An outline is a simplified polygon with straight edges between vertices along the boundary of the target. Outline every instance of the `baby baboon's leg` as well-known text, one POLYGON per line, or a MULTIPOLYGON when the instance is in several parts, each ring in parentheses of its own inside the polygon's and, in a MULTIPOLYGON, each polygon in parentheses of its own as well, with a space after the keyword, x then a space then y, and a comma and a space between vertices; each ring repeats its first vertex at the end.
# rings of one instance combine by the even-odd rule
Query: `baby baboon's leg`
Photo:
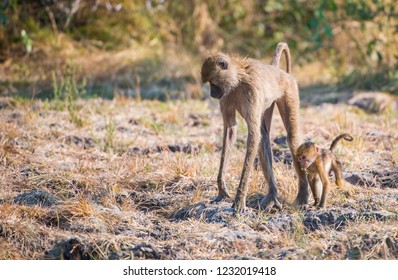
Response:
POLYGON ((255 118, 254 114, 251 119, 246 121, 248 126, 247 149, 241 177, 240 181, 232 208, 234 208, 236 212, 243 212, 246 207, 246 194, 247 196, 249 178, 252 172, 255 157, 257 153, 260 140, 260 118, 256 119, 255 118))
POLYGON ((328 178, 328 174, 326 172, 322 163, 318 163, 317 166, 318 172, 323 186, 321 200, 319 205, 322 209, 323 208, 326 206, 326 200, 329 190, 330 186, 330 182, 328 178))
POLYGON ((314 206, 317 206, 320 201, 321 197, 322 189, 322 185, 320 179, 318 175, 316 175, 311 179, 309 181, 314 200, 314 206))
POLYGON ((296 152, 298 147, 301 142, 301 132, 299 126, 298 120, 299 112, 299 102, 298 91, 297 87, 291 88, 291 92, 287 92, 281 99, 277 101, 277 105, 283 122, 287 133, 289 147, 291 152, 294 166, 296 172, 298 176, 299 182, 299 187, 297 196, 296 200, 296 204, 306 207, 308 203, 309 194, 307 178, 305 172, 301 168, 298 160, 296 156, 296 152))
POLYGON ((230 156, 230 152, 233 147, 236 138, 237 130, 235 111, 232 112, 224 111, 222 115, 223 115, 224 123, 223 144, 221 157, 218 176, 217 178, 218 190, 218 196, 211 202, 214 203, 219 202, 227 197, 230 198, 230 197, 227 191, 227 187, 225 181, 225 174, 230 156))
POLYGON ((265 112, 263 116, 263 120, 261 126, 261 141, 260 146, 259 157, 264 176, 268 184, 268 193, 266 197, 261 201, 261 208, 265 209, 270 207, 275 206, 280 209, 283 209, 280 203, 277 199, 277 189, 275 180, 273 174, 272 157, 272 153, 270 141, 270 131, 273 112, 274 106, 274 102, 265 112))
POLYGON ((340 188, 344 188, 344 183, 342 173, 342 165, 340 161, 336 160, 337 161, 333 162, 332 170, 333 170, 335 177, 336 185, 340 188))
POLYGON ((334 172, 336 184, 347 196, 351 196, 352 194, 352 190, 348 184, 344 181, 342 173, 342 165, 340 161, 337 160, 333 163, 332 168, 333 172, 334 172))

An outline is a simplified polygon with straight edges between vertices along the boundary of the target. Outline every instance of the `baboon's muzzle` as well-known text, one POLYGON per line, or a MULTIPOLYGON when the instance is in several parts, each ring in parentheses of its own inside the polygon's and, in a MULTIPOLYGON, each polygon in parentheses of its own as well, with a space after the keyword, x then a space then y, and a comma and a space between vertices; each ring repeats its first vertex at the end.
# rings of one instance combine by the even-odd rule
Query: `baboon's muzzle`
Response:
POLYGON ((223 96, 223 92, 222 88, 218 86, 211 83, 210 84, 210 93, 211 97, 218 99, 219 99, 223 96))

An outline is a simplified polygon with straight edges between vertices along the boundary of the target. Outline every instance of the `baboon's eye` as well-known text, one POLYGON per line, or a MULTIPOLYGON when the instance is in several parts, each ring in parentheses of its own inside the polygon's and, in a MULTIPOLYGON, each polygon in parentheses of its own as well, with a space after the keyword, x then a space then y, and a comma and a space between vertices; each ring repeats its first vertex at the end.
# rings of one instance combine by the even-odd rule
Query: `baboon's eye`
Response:
POLYGON ((302 157, 301 155, 299 159, 302 160, 306 160, 306 156, 304 154, 302 157))
POLYGON ((226 70, 228 67, 228 62, 225 60, 221 58, 217 58, 216 63, 218 65, 222 68, 220 69, 226 70))

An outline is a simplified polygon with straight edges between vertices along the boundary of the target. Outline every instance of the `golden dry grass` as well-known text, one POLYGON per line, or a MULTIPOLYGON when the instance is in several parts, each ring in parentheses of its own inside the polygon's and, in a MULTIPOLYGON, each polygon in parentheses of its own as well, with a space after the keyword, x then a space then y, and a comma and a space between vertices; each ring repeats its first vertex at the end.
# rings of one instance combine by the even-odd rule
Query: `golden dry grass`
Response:
MULTIPOLYGON (((176 211, 189 205, 202 202, 209 207, 209 201, 217 194, 216 179, 220 153, 222 123, 217 104, 212 101, 181 101, 165 102, 130 99, 120 95, 112 100, 95 99, 78 100, 76 113, 83 121, 82 127, 73 123, 69 112, 53 110, 52 103, 4 98, 0 100, 4 108, 0 109, 0 244, 0 259, 23 259, 66 258, 79 249, 84 258, 106 259, 113 258, 212 259, 258 258, 263 259, 342 259, 348 257, 351 248, 359 247, 363 259, 398 259, 397 217, 383 221, 368 219, 350 221, 341 227, 326 226, 313 232, 303 225, 304 214, 291 206, 297 192, 296 179, 292 167, 282 162, 274 162, 275 174, 284 208, 281 212, 269 213, 252 209, 249 216, 229 217, 227 222, 209 223, 205 218, 176 221, 168 218, 176 211), (50 206, 19 203, 13 198, 33 190, 42 190, 57 197, 57 203, 50 206), (285 216, 292 218, 291 229, 277 231, 268 229, 267 221, 285 216), (196 153, 172 152, 164 148, 171 144, 180 147, 187 144, 197 148, 196 153), (67 246, 59 243, 77 238, 82 243, 65 252, 67 246)), ((326 147, 335 136, 343 132, 350 132, 355 139, 352 143, 342 142, 337 150, 346 172, 375 171, 383 169, 396 172, 397 159, 398 123, 396 113, 369 115, 354 107, 343 104, 324 104, 320 106, 310 106, 301 110, 303 130, 306 138, 311 139, 326 147)), ((343 210, 348 207, 360 211, 384 211, 397 215, 398 191, 396 181, 395 188, 354 186, 351 198, 333 187, 329 200, 329 209, 343 210)), ((240 124, 237 147, 231 159, 227 182, 233 194, 238 183, 245 151, 245 126, 240 124)), ((254 171, 248 195, 267 192, 261 171, 254 171)), ((271 138, 285 134, 280 117, 275 113, 271 138)), ((273 143, 274 148, 284 149, 273 143)))

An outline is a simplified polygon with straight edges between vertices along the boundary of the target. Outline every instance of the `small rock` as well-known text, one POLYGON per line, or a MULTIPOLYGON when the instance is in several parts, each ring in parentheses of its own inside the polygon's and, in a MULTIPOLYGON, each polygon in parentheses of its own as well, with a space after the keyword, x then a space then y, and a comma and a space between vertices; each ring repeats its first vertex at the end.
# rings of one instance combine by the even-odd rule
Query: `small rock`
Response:
POLYGON ((248 256, 235 256, 234 259, 237 260, 256 260, 256 258, 248 256))
MULTIPOLYGON (((310 104, 321 105, 317 107, 325 107, 326 103, 336 104, 344 102, 349 98, 350 98, 351 94, 348 91, 346 92, 337 91, 339 92, 330 91, 326 92, 322 91, 322 94, 319 94, 311 95, 311 99, 310 104)), ((330 105, 329 108, 331 108, 330 105)))
POLYGON ((334 225, 339 217, 339 213, 335 210, 329 210, 327 211, 320 211, 308 212, 305 216, 304 220, 303 221, 304 226, 311 230, 318 230, 325 226, 329 226, 334 225))
POLYGON ((370 113, 380 113, 384 112, 388 110, 397 111, 398 109, 398 100, 396 97, 386 93, 378 92, 363 92, 355 94, 349 101, 348 99, 348 104, 351 105, 356 106, 370 113))
POLYGON ((127 150, 126 154, 129 156, 136 155, 141 155, 142 153, 141 149, 138 147, 132 147, 134 148, 129 148, 131 149, 127 150))
POLYGON ((354 185, 365 186, 372 187, 376 187, 376 181, 374 177, 368 172, 351 172, 353 173, 349 173, 345 176, 345 180, 351 184, 354 185))
POLYGON ((392 171, 386 171, 382 172, 374 171, 373 174, 375 175, 376 179, 382 187, 389 188, 398 188, 398 171, 396 170, 392 171))
POLYGON ((354 260, 360 260, 362 257, 362 255, 361 251, 359 247, 352 247, 354 248, 350 248, 347 252, 345 256, 347 258, 345 259, 354 260))
MULTIPOLYGON (((191 218, 199 220, 203 219, 206 223, 217 223, 228 224, 230 220, 235 219, 236 215, 234 210, 229 206, 216 205, 206 206, 205 202, 200 202, 195 204, 185 207, 177 211, 171 215, 170 219, 175 221, 184 220, 191 218)), ((256 216, 253 212, 248 209, 245 212, 239 215, 241 217, 252 217, 256 216)))
POLYGON ((168 145, 168 149, 169 151, 174 153, 175 152, 181 152, 181 146, 177 145, 168 145))
POLYGON ((336 210, 334 209, 323 211, 314 211, 306 213, 304 217, 303 223, 306 228, 312 231, 315 230, 319 230, 325 227, 332 227, 338 230, 342 228, 347 225, 347 222, 354 222, 360 220, 370 220, 374 219, 380 221, 384 221, 388 219, 393 219, 398 217, 397 214, 385 210, 369 211, 359 211, 352 208, 344 208, 336 210))
POLYGON ((188 206, 181 209, 180 209, 171 215, 170 219, 173 220, 185 220, 193 216, 199 219, 200 215, 198 217, 197 213, 201 213, 206 209, 206 206, 204 202, 199 202, 199 203, 191 205, 188 206))
POLYGON ((284 250, 280 252, 277 256, 277 259, 281 260, 285 259, 290 255, 294 255, 297 251, 296 249, 292 248, 290 249, 284 250))
POLYGON ((38 205, 41 206, 50 207, 58 203, 59 199, 55 196, 47 192, 40 190, 32 190, 32 191, 25 193, 20 194, 15 197, 14 198, 14 203, 18 204, 22 204, 30 206, 38 205))
POLYGON ((133 119, 133 118, 129 120, 128 123, 132 125, 138 125, 142 122, 141 121, 137 119, 133 119))
POLYGON ((275 144, 280 145, 286 146, 287 144, 287 137, 285 136, 278 136, 273 140, 275 144))
MULTIPOLYGON (((235 210, 228 206, 223 206, 225 207, 210 207, 204 211, 203 212, 200 216, 204 218, 206 222, 211 223, 222 223, 226 224, 229 221, 235 217, 235 210)), ((249 212, 244 212, 246 213, 240 215, 245 215, 249 214, 249 212)))
POLYGON ((136 246, 131 250, 135 257, 143 259, 154 259, 158 260, 161 258, 158 250, 155 246, 151 244, 144 243, 136 246))
POLYGON ((387 246, 390 250, 391 251, 395 251, 397 247, 393 238, 389 237, 387 237, 385 241, 387 246))
POLYGON ((152 153, 159 152, 157 148, 146 148, 142 150, 142 154, 145 155, 152 153))
POLYGON ((96 146, 95 142, 92 138, 88 137, 81 138, 76 136, 66 136, 64 141, 69 144, 73 144, 77 146, 79 146, 85 149, 92 148, 96 146))
POLYGON ((123 259, 124 255, 123 252, 119 251, 121 252, 110 252, 109 260, 119 260, 123 259))
POLYGON ((58 243, 50 251, 46 252, 44 258, 54 260, 87 260, 91 259, 91 254, 92 248, 76 238, 70 238, 72 239, 65 240, 58 243))
POLYGON ((154 153, 161 153, 167 151, 174 153, 177 152, 182 152, 188 154, 196 154, 200 151, 202 146, 200 145, 196 145, 189 143, 187 144, 179 144, 163 146, 157 146, 154 148, 145 148, 143 149, 136 147, 129 149, 127 152, 128 155, 137 155, 143 154, 141 155, 146 155, 154 153))
POLYGON ((368 219, 374 219, 378 221, 383 221, 394 218, 397 218, 397 214, 390 212, 386 210, 380 210, 376 211, 371 211, 365 212, 361 215, 365 218, 368 219))
POLYGON ((199 144, 199 147, 189 143, 184 145, 179 144, 175 145, 168 145, 167 148, 162 147, 158 147, 158 151, 160 149, 161 151, 165 150, 169 150, 171 152, 182 152, 188 154, 192 154, 197 153, 200 151, 201 147, 199 144))
POLYGON ((268 220, 266 225, 269 230, 274 232, 281 231, 286 231, 291 229, 293 224, 291 215, 287 214, 283 214, 276 217, 271 218, 268 220))
POLYGON ((357 172, 347 173, 346 178, 345 176, 346 181, 354 185, 358 185, 362 186, 373 187, 398 188, 398 171, 394 170, 395 171, 379 170, 375 170, 368 172, 357 172))

